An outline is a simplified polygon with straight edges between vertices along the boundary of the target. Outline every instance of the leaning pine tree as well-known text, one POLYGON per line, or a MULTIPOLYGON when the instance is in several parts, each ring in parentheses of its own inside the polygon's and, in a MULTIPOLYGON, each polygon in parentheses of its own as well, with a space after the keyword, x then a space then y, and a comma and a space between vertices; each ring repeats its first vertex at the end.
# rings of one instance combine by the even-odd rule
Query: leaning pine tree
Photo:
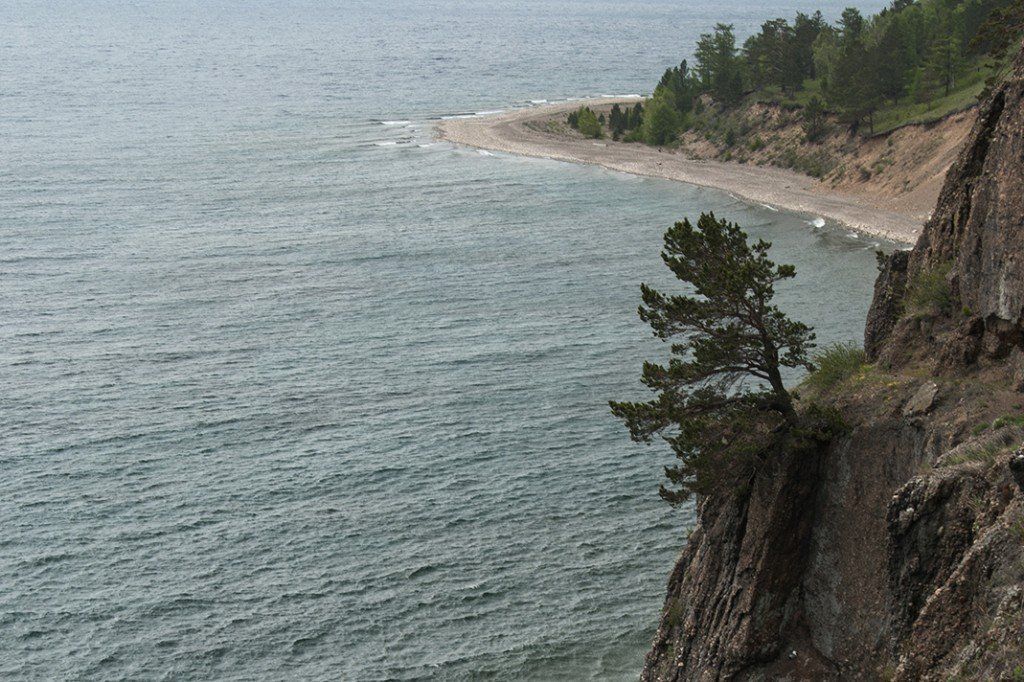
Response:
POLYGON ((807 355, 815 336, 808 326, 791 320, 772 303, 775 283, 796 276, 793 265, 776 265, 766 256, 771 245, 762 239, 751 245, 738 225, 717 218, 711 213, 701 215, 695 228, 687 219, 667 230, 662 258, 678 279, 692 286, 693 295, 667 295, 641 284, 643 302, 638 313, 660 339, 673 341, 669 366, 644 363, 642 382, 658 395, 649 402, 611 402, 612 413, 624 420, 634 441, 649 442, 659 434, 668 442, 680 463, 665 470, 672 487, 661 485, 660 495, 674 505, 694 494, 707 494, 730 482, 738 482, 787 434, 801 424, 790 396, 783 383, 781 368, 812 367, 807 355))

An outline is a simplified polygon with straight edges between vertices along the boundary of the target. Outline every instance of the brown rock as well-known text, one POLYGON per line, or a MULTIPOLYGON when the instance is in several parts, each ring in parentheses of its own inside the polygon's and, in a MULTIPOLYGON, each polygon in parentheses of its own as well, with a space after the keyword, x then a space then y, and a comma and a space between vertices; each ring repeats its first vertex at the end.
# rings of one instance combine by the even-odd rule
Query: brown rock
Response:
POLYGON ((933 408, 938 392, 938 385, 933 381, 928 381, 921 385, 905 406, 903 410, 904 417, 910 417, 927 414, 933 408))

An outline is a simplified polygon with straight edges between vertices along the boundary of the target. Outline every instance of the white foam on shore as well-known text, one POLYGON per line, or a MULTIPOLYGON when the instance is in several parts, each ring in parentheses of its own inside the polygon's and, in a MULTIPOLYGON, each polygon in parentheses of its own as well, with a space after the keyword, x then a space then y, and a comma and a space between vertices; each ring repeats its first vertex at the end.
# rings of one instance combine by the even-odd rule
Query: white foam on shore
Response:
POLYGON ((779 212, 779 209, 773 206, 766 204, 762 203, 761 206, 765 208, 774 212, 779 212))
POLYGON ((860 234, 856 232, 851 232, 847 234, 847 237, 855 239, 859 239, 860 238, 860 234))
POLYGON ((445 115, 440 117, 441 120, 466 119, 495 115, 503 113, 507 110, 503 109, 498 109, 496 110, 488 110, 471 113, 445 115))
POLYGON ((399 142, 395 141, 378 141, 373 143, 375 147, 376 146, 382 147, 387 146, 397 146, 399 142))
POLYGON ((826 223, 825 219, 821 217, 817 217, 810 221, 809 220, 809 224, 816 228, 823 228, 826 223))
POLYGON ((531 104, 544 104, 548 103, 548 99, 535 99, 530 101, 531 104))
POLYGON ((381 125, 388 126, 410 125, 411 121, 407 120, 394 120, 392 121, 380 121, 381 125))
POLYGON ((478 154, 482 156, 495 156, 495 154, 489 151, 485 150, 477 150, 478 154))
POLYGON ((612 95, 600 95, 601 98, 608 99, 618 98, 625 99, 639 99, 643 96, 639 94, 614 94, 612 95))

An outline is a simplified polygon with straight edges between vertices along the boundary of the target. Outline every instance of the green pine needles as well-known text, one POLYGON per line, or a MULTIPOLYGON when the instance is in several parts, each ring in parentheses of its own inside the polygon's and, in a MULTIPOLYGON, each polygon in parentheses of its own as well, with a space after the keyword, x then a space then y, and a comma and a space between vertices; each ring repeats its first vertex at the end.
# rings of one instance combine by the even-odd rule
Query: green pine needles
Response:
POLYGON ((725 481, 738 481, 757 458, 763 458, 773 445, 800 422, 781 376, 782 368, 813 368, 808 356, 815 337, 810 327, 791 320, 772 302, 775 283, 796 276, 792 265, 777 265, 767 258, 770 243, 760 240, 750 245, 741 227, 708 213, 701 215, 695 227, 687 219, 672 226, 664 236, 663 260, 679 280, 691 286, 692 295, 667 295, 643 284, 639 314, 659 338, 672 342, 668 366, 646 362, 641 381, 657 395, 648 402, 610 402, 613 414, 625 422, 634 441, 649 442, 658 434, 667 441, 680 463, 665 470, 672 487, 662 485, 659 494, 673 505, 688 499, 691 493, 706 494, 718 489, 725 481))

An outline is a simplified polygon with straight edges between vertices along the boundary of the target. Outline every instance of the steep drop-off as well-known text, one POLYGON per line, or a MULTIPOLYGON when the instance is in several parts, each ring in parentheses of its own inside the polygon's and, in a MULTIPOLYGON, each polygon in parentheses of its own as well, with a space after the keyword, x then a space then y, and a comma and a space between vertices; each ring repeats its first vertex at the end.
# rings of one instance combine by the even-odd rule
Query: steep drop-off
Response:
POLYGON ((823 395, 803 395, 837 407, 849 429, 816 452, 785 452, 741 489, 700 500, 697 525, 670 577, 664 611, 642 674, 642 680, 793 679, 1024 679, 1024 287, 1024 58, 981 108, 967 142, 947 176, 937 206, 915 248, 883 259, 864 336, 870 363, 823 395))

